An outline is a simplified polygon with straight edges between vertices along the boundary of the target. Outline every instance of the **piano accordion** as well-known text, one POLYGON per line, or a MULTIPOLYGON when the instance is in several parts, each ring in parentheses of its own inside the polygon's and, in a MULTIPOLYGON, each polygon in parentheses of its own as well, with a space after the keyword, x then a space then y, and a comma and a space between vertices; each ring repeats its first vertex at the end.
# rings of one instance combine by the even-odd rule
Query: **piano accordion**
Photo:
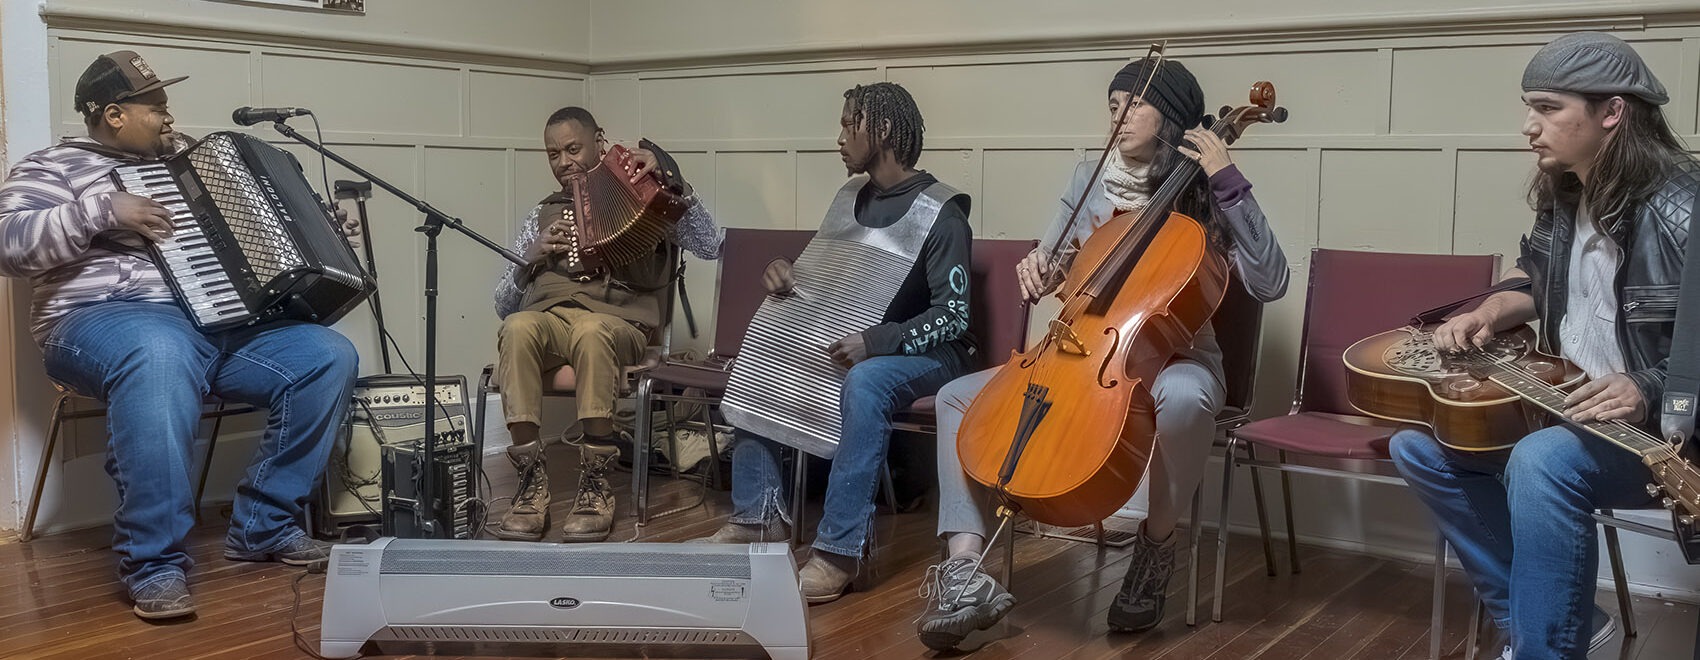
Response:
MULTIPOLYGON (((681 197, 668 190, 652 176, 645 176, 632 183, 628 171, 636 168, 631 152, 616 144, 609 148, 598 166, 568 179, 572 201, 559 207, 563 222, 559 224, 568 234, 569 250, 555 256, 556 261, 565 261, 570 273, 596 273, 630 264, 650 255, 670 234, 674 225, 685 213, 687 206, 681 197)), ((540 220, 546 228, 557 219, 545 218, 540 220)))
POLYGON ((376 285, 362 274, 353 253, 316 197, 292 155, 255 138, 240 133, 222 132, 210 134, 185 151, 162 160, 116 167, 112 174, 120 190, 158 201, 172 212, 173 236, 148 246, 165 279, 196 327, 205 333, 284 320, 295 320, 331 325, 372 293, 376 285))

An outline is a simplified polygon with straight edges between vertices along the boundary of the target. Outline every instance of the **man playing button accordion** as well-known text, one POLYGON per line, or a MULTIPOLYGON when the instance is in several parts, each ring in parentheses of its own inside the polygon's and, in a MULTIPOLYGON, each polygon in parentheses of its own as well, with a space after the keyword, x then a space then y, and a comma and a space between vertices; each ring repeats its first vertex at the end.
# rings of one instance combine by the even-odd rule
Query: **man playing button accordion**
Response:
MULTIPOLYGON (((612 525, 615 497, 605 475, 619 452, 613 412, 626 369, 642 361, 648 333, 661 325, 667 290, 675 278, 668 243, 675 244, 706 260, 718 259, 722 235, 666 153, 646 147, 632 151, 632 180, 652 176, 682 193, 683 215, 669 228, 667 238, 631 263, 590 267, 580 260, 572 180, 603 163, 603 132, 590 112, 580 107, 564 107, 549 117, 543 132, 551 172, 563 188, 531 209, 514 244, 531 266, 510 266, 495 290, 495 308, 502 318, 495 375, 502 394, 504 417, 513 442, 507 453, 519 476, 518 488, 496 534, 502 539, 537 541, 548 531, 550 494, 539 425, 544 372, 569 364, 574 368, 577 417, 583 432, 580 442, 580 484, 561 538, 566 542, 596 542, 608 538, 612 525)), ((648 439, 640 439, 638 451, 648 451, 648 439)))

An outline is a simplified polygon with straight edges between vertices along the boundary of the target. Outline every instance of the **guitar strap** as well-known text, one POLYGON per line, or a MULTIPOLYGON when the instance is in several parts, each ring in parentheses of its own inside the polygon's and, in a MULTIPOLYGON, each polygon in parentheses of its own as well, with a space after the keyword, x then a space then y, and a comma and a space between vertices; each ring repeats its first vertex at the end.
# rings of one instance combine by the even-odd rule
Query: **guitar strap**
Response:
POLYGON ((1700 390, 1700 353, 1695 342, 1682 340, 1700 331, 1700 265, 1700 243, 1693 235, 1695 219, 1700 217, 1700 195, 1696 195, 1689 219, 1689 229, 1673 336, 1678 340, 1672 340, 1661 412, 1661 432, 1666 441, 1679 443, 1693 435, 1695 427, 1695 409, 1700 390))
POLYGON ((1475 300, 1500 292, 1530 287, 1531 279, 1527 277, 1520 277, 1504 281, 1488 289, 1461 299, 1427 310, 1418 314, 1411 319, 1412 325, 1419 326, 1439 322, 1452 312, 1475 300))

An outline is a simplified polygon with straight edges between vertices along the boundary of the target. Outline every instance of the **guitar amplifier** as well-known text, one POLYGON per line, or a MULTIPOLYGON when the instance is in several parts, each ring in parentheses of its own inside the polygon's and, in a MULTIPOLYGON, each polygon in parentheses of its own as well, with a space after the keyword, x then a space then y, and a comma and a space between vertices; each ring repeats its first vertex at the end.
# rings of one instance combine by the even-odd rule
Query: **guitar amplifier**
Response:
MULTIPOLYGON (((352 526, 378 526, 385 521, 388 495, 398 490, 394 471, 385 472, 392 453, 415 461, 422 450, 424 388, 419 379, 408 375, 378 375, 357 379, 349 421, 327 469, 314 518, 316 536, 333 539, 352 526)), ((467 482, 458 495, 464 500, 475 496, 479 457, 476 448, 470 447, 465 432, 471 419, 464 377, 443 375, 437 379, 436 427, 439 438, 437 445, 439 466, 451 463, 457 466, 451 469, 467 482), (460 440, 454 440, 453 431, 460 431, 460 440)), ((402 483, 416 480, 418 472, 412 465, 402 464, 402 483)), ((406 498, 416 497, 414 486, 407 482, 401 486, 406 498)), ((451 480, 438 478, 437 483, 449 485, 451 480)))
POLYGON ((454 427, 437 432, 431 462, 426 462, 422 439, 382 445, 382 484, 383 488, 382 531, 384 535, 402 538, 473 539, 478 518, 472 508, 476 505, 477 452, 467 431, 463 416, 450 421, 459 421, 454 427), (432 519, 443 523, 440 527, 429 532, 420 525, 417 513, 423 508, 429 510, 432 519), (423 488, 424 470, 432 470, 432 491, 426 493, 423 488))

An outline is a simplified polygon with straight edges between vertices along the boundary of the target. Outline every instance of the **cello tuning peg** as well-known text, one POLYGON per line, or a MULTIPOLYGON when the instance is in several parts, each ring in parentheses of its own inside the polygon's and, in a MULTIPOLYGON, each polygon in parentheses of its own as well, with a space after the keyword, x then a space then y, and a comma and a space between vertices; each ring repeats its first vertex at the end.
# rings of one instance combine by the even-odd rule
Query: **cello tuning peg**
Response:
POLYGON ((1269 112, 1267 116, 1274 123, 1284 123, 1287 119, 1289 115, 1288 110, 1284 107, 1276 107, 1269 112))
POLYGON ((1222 105, 1217 114, 1219 116, 1228 116, 1232 111, 1232 107, 1228 105, 1222 105))

